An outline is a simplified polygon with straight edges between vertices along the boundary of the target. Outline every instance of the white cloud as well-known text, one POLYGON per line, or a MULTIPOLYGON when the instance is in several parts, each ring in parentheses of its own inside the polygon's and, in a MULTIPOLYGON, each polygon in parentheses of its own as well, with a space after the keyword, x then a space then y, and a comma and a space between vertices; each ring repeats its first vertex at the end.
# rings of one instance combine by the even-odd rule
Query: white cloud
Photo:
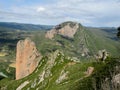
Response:
MULTIPOLYGON (((29 21, 34 23, 51 24, 57 24, 64 21, 68 20, 69 21, 71 20, 79 22, 83 24, 83 25, 94 26, 110 26, 108 25, 118 26, 120 23, 120 11, 119 13, 120 7, 120 3, 118 3, 118 0, 55 0, 54 3, 43 3, 45 4, 37 3, 38 4, 33 3, 32 5, 22 5, 19 7, 17 7, 13 6, 10 11, 14 14, 11 14, 17 19, 21 20, 22 21, 20 22, 25 21, 29 23, 29 21), (23 18, 20 16, 21 14, 26 18, 23 18), (15 15, 15 14, 19 14, 19 15, 15 15)), ((0 14, 0 16, 4 17, 8 18, 9 16, 6 15, 2 16, 2 14, 0 14)))
POLYGON ((46 10, 45 8, 40 6, 41 7, 38 7, 36 11, 38 12, 42 12, 46 10))

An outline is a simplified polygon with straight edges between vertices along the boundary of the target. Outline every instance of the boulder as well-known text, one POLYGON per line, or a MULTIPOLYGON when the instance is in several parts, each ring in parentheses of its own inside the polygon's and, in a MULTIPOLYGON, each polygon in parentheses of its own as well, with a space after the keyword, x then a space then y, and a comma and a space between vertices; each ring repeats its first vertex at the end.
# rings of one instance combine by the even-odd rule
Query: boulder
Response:
POLYGON ((94 71, 94 67, 88 67, 87 71, 85 72, 86 76, 84 77, 86 77, 90 76, 93 72, 94 71))
POLYGON ((97 54, 95 56, 96 60, 99 60, 104 61, 109 55, 107 51, 105 50, 99 50, 97 54))
POLYGON ((112 78, 112 83, 115 88, 119 88, 118 90, 120 89, 120 77, 120 73, 116 75, 112 78))

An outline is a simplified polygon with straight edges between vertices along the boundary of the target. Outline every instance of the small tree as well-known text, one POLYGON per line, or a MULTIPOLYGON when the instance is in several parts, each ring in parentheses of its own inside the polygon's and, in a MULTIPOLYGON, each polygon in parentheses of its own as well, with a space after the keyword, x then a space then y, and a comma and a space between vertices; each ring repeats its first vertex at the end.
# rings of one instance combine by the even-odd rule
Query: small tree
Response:
POLYGON ((120 27, 118 27, 118 28, 117 31, 118 29, 117 37, 120 38, 120 27))

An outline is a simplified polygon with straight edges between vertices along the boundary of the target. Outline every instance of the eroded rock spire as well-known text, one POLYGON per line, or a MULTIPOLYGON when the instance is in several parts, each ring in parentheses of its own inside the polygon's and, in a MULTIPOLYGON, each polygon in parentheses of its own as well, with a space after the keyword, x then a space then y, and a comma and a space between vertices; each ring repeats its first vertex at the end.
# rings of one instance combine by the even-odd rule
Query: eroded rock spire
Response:
POLYGON ((41 55, 40 54, 37 50, 34 42, 33 41, 32 42, 30 38, 26 38, 25 40, 21 40, 17 43, 17 47, 16 60, 16 79, 20 79, 24 77, 29 75, 30 74, 35 70, 38 65, 41 55))

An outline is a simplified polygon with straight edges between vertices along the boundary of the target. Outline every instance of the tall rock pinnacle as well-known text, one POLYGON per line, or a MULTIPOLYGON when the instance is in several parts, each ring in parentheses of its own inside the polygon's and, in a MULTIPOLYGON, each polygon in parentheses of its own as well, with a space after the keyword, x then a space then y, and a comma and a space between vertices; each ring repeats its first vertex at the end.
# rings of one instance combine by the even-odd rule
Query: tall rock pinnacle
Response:
POLYGON ((17 47, 16 62, 16 78, 17 80, 29 75, 30 74, 35 70, 38 65, 40 57, 40 54, 37 50, 34 42, 33 42, 28 38, 24 39, 26 40, 21 40, 17 43, 17 47))

